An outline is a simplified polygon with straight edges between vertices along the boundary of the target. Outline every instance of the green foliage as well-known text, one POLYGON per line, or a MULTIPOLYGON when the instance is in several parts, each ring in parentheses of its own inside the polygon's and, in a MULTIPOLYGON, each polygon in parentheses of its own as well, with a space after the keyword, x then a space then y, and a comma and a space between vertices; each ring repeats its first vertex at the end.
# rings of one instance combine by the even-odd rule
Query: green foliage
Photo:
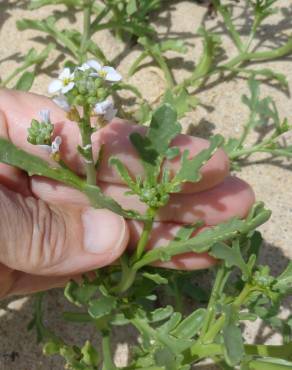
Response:
POLYGON ((34 73, 26 71, 27 72, 24 72, 16 84, 15 89, 23 91, 29 91, 31 88, 33 84, 35 77, 34 73))
POLYGON ((51 145, 52 139, 53 130, 53 126, 51 122, 50 121, 46 122, 40 122, 34 119, 33 119, 30 127, 28 130, 28 139, 27 137, 28 142, 34 145, 51 145))
MULTIPOLYGON (((218 225, 196 233, 203 224, 183 225, 173 239, 152 249, 148 247, 157 212, 168 203, 171 194, 179 192, 184 182, 198 182, 201 178, 201 169, 222 145, 235 166, 239 168, 241 160, 256 152, 264 152, 276 156, 292 157, 291 146, 281 145, 280 136, 291 129, 287 119, 282 120, 274 102, 270 97, 261 98, 259 78, 273 79, 287 90, 287 80, 283 74, 268 68, 252 69, 253 62, 276 59, 292 53, 292 39, 288 38, 281 46, 262 52, 254 42, 262 22, 275 12, 274 0, 248 0, 253 15, 252 24, 247 39, 241 36, 234 20, 231 3, 214 0, 213 5, 236 48, 236 55, 229 57, 223 48, 219 34, 201 26, 197 33, 202 43, 202 51, 197 63, 184 80, 175 81, 169 61, 170 51, 183 55, 187 50, 184 41, 177 39, 160 40, 151 22, 151 15, 162 7, 162 0, 108 0, 97 3, 92 0, 30 0, 29 9, 36 9, 49 5, 65 5, 72 12, 83 10, 83 32, 73 29, 61 29, 58 17, 49 15, 44 19, 21 19, 17 25, 20 30, 34 29, 54 40, 40 54, 32 48, 25 57, 22 65, 2 82, 0 86, 8 86, 17 76, 16 88, 29 91, 34 80, 36 70, 49 56, 54 47, 64 50, 67 66, 74 70, 92 56, 105 64, 111 65, 102 49, 92 41, 92 35, 101 30, 108 29, 126 42, 129 50, 137 42, 142 51, 128 71, 129 75, 135 74, 149 56, 163 72, 167 88, 152 105, 145 100, 137 88, 127 82, 103 85, 91 77, 91 71, 81 73, 77 69, 75 85, 69 100, 72 106, 69 116, 77 121, 83 139, 78 151, 86 162, 86 181, 67 168, 61 157, 53 165, 16 147, 5 139, 0 139, 0 162, 17 167, 31 175, 38 175, 59 181, 84 193, 94 208, 106 208, 124 217, 137 219, 143 223, 143 231, 134 254, 130 257, 126 251, 117 264, 100 269, 92 280, 84 276, 80 283, 70 280, 65 289, 65 298, 78 307, 82 307, 82 312, 64 312, 63 317, 69 322, 93 325, 102 336, 102 354, 88 341, 81 347, 65 343, 44 325, 41 294, 37 296, 34 316, 28 328, 36 328, 38 340, 46 341, 43 352, 48 355, 58 354, 64 358, 68 369, 77 370, 116 370, 111 351, 110 336, 113 328, 122 330, 129 324, 138 331, 140 339, 132 350, 131 361, 125 369, 172 370, 190 370, 192 366, 207 358, 211 359, 224 369, 239 367, 243 370, 278 370, 291 368, 292 319, 282 320, 278 317, 281 301, 292 292, 292 269, 291 262, 280 276, 272 276, 268 266, 260 266, 256 264, 263 238, 255 229, 269 219, 271 213, 260 203, 256 203, 244 219, 232 218, 218 225), (136 177, 128 172, 127 165, 117 158, 109 159, 128 188, 128 193, 136 196, 148 206, 145 214, 123 209, 115 200, 104 195, 96 183, 96 168, 93 159, 91 135, 95 129, 90 124, 93 105, 111 95, 117 100, 120 90, 129 90, 139 103, 139 111, 134 113, 140 122, 149 125, 145 134, 133 133, 130 138, 144 168, 144 175, 136 177), (217 77, 230 78, 239 75, 249 76, 249 94, 241 97, 248 110, 248 119, 239 138, 224 139, 219 135, 211 137, 209 146, 191 159, 188 151, 180 152, 179 148, 173 146, 173 140, 182 130, 178 120, 201 104, 196 95, 197 91, 220 81, 217 77), (175 256, 192 252, 199 253, 207 252, 219 260, 216 277, 211 292, 200 284, 200 275, 196 273, 169 270, 148 266, 154 263, 171 260, 175 256), (241 323, 248 320, 253 321, 259 318, 282 333, 284 345, 270 346, 245 344, 241 331, 241 323), (180 168, 172 176, 166 161, 180 157, 180 168), (260 140, 250 147, 246 145, 247 136, 254 131, 261 133, 260 140), (197 307, 190 313, 190 300, 195 301, 197 307), (270 136, 261 135, 266 129, 270 129, 270 136), (83 108, 82 118, 79 107, 83 108)), ((33 121, 28 133, 29 143, 50 145, 53 128, 52 124, 33 121)), ((127 112, 120 110, 126 118, 127 112)))
POLYGON ((225 321, 223 329, 223 339, 225 347, 224 350, 224 356, 226 361, 229 366, 234 366, 241 362, 244 356, 244 347, 242 335, 241 330, 238 325, 238 312, 231 305, 227 305, 224 309, 225 317, 225 321))
POLYGON ((0 139, 0 162, 8 164, 24 170, 31 176, 35 175, 47 177, 73 187, 85 193, 95 208, 107 208, 118 214, 131 218, 141 218, 136 212, 123 210, 123 208, 115 201, 111 198, 104 195, 98 186, 89 185, 69 169, 60 167, 57 163, 54 167, 44 160, 18 148, 10 142, 5 139, 0 139))

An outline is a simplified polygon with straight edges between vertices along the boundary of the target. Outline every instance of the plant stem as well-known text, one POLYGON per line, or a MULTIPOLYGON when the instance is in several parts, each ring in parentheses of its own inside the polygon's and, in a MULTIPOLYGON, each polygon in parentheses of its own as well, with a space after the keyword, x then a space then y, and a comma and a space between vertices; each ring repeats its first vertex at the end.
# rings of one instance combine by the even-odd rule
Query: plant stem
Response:
POLYGON ((96 17, 92 23, 91 26, 91 35, 93 35, 96 31, 95 27, 96 28, 104 17, 110 12, 110 8, 109 7, 105 7, 96 17))
POLYGON ((117 369, 112 359, 111 345, 110 340, 110 336, 109 331, 106 331, 102 333, 102 339, 103 359, 103 370, 115 370, 117 369))
POLYGON ((86 149, 88 153, 88 157, 85 159, 86 179, 87 183, 91 185, 96 185, 96 171, 94 163, 92 148, 92 142, 91 140, 92 130, 90 122, 90 108, 88 105, 84 107, 83 117, 80 122, 79 126, 81 134, 83 148, 87 148, 86 149))
POLYGON ((83 14, 83 32, 81 41, 80 52, 80 61, 81 63, 86 61, 87 55, 87 43, 90 37, 91 19, 92 4, 92 0, 86 0, 85 3, 83 14))
MULTIPOLYGON (((225 322, 225 314, 222 314, 214 324, 210 327, 208 331, 203 338, 203 341, 207 343, 212 342, 223 327, 225 322)), ((240 294, 235 300, 232 305, 233 305, 234 309, 239 311, 240 307, 250 293, 252 289, 252 287, 248 284, 246 284, 240 294)))
POLYGON ((146 213, 147 219, 144 223, 143 231, 141 236, 134 254, 131 259, 131 265, 138 261, 142 256, 147 245, 153 225, 154 220, 157 210, 152 208, 149 208, 146 213))
POLYGON ((126 255, 124 255, 120 258, 122 270, 122 276, 119 284, 110 291, 113 293, 118 294, 123 293, 130 288, 134 281, 136 276, 136 270, 129 268, 129 266, 128 259, 126 255))
POLYGON ((151 53, 152 56, 159 66, 163 72, 167 83, 167 87, 170 89, 172 89, 173 88, 175 84, 174 79, 170 70, 167 63, 162 55, 158 55, 155 53, 151 53))
POLYGON ((207 309, 207 313, 203 327, 201 333, 201 337, 203 341, 206 334, 212 324, 216 314, 215 307, 216 302, 222 293, 228 276, 229 276, 229 272, 225 267, 223 264, 220 264, 217 272, 214 284, 212 288, 211 294, 208 305, 207 309))
MULTIPOLYGON (((179 84, 174 87, 174 91, 180 91, 180 89, 185 88, 191 86, 198 80, 212 76, 221 72, 227 69, 231 69, 234 67, 239 66, 244 63, 249 61, 261 61, 277 59, 289 54, 292 52, 292 37, 284 45, 276 49, 270 51, 252 52, 244 52, 240 53, 228 62, 222 65, 216 66, 211 71, 206 69, 204 75, 202 72, 198 75, 192 76, 186 79, 179 84)), ((195 87, 201 86, 200 85, 195 87)))

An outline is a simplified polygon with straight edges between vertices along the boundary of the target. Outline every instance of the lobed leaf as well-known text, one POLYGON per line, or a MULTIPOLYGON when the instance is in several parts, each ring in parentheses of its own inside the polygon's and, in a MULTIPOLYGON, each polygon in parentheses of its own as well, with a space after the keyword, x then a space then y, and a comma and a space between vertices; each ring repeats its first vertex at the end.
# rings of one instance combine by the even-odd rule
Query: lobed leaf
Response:
POLYGON ((179 325, 170 333, 176 337, 189 339, 194 337, 202 327, 206 314, 206 310, 202 308, 199 308, 182 321, 179 324, 179 325))
POLYGON ((189 151, 184 151, 181 162, 181 166, 173 180, 173 184, 179 184, 183 182, 198 182, 201 178, 200 170, 205 163, 210 159, 218 148, 218 147, 222 145, 225 139, 220 135, 216 135, 210 138, 210 143, 209 148, 203 150, 199 153, 193 158, 189 160, 189 151))
POLYGON ((237 312, 234 312, 232 305, 227 305, 224 310, 226 316, 224 325, 223 330, 223 338, 225 347, 224 348, 224 356, 226 361, 228 365, 233 366, 238 364, 242 359, 244 355, 244 350, 243 339, 242 335, 241 330, 238 325, 238 321, 237 312))

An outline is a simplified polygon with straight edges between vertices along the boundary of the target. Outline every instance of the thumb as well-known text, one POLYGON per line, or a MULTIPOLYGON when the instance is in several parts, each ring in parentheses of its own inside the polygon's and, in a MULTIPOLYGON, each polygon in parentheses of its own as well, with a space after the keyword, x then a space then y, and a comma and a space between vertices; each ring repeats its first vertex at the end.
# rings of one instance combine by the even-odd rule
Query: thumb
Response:
POLYGON ((88 207, 82 209, 74 207, 64 207, 52 206, 40 200, 15 193, 0 185, 0 233, 1 237, 0 244, 0 262, 10 268, 32 274, 57 276, 75 274, 87 271, 107 265, 116 260, 123 252, 126 247, 129 237, 126 221, 121 217, 107 210, 95 209, 88 207))

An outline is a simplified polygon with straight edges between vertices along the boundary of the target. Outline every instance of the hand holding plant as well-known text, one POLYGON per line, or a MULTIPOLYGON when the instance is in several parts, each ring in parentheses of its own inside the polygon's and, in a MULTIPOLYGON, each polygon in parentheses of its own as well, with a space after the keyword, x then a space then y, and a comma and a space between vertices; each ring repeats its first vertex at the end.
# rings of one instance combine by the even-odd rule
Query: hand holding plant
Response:
POLYGON ((247 68, 253 62, 279 58, 291 53, 291 37, 272 50, 259 50, 255 38, 261 25, 274 11, 274 0, 248 1, 252 19, 250 32, 247 39, 238 33, 233 18, 232 5, 213 0, 213 7, 222 18, 226 31, 236 48, 236 56, 224 55, 219 35, 203 25, 198 32, 203 41, 202 52, 195 67, 184 80, 176 81, 167 58, 167 51, 186 53, 186 45, 180 40, 170 39, 157 42, 155 29, 149 23, 149 14, 161 6, 161 1, 125 0, 104 1, 101 5, 91 0, 32 0, 29 6, 33 9, 51 4, 63 4, 75 11, 83 10, 83 31, 59 29, 58 19, 51 16, 42 20, 24 19, 17 23, 20 29, 32 28, 50 35, 52 42, 39 54, 31 50, 20 67, 0 83, 5 87, 23 72, 17 83, 17 89, 28 90, 33 83, 34 73, 27 70, 42 63, 55 46, 62 46, 68 55, 63 69, 48 87, 54 102, 41 96, 5 90, 0 91, 1 130, 0 147, 1 177, 0 204, 6 216, 0 225, 3 247, 0 253, 1 295, 39 291, 66 284, 65 296, 77 309, 63 313, 64 319, 75 324, 92 325, 102 337, 100 348, 87 340, 82 346, 67 342, 44 325, 42 305, 43 293, 37 294, 34 317, 28 328, 36 328, 38 339, 44 342, 44 353, 48 355, 58 354, 64 358, 67 368, 75 370, 113 370, 118 368, 113 359, 111 340, 115 331, 130 325, 138 331, 138 341, 132 348, 126 369, 171 370, 186 370, 209 358, 222 369, 261 370, 292 369, 292 321, 279 318, 280 303, 291 293, 291 262, 279 277, 271 276, 269 266, 262 266, 257 262, 263 238, 256 228, 268 220, 271 212, 261 203, 255 203, 253 191, 245 182, 229 174, 229 167, 238 169, 253 153, 262 152, 291 159, 291 148, 281 137, 292 128, 287 119, 282 120, 273 100, 268 97, 261 100, 257 76, 275 80, 284 89, 288 88, 285 76, 270 69, 247 68), (243 95, 242 100, 249 110, 249 116, 239 137, 226 139, 219 135, 211 136, 208 141, 183 135, 179 120, 200 103, 195 92, 221 80, 239 75, 249 76, 249 95, 243 95), (167 89, 151 104, 112 67, 100 47, 92 42, 92 35, 103 29, 111 29, 118 38, 141 45, 142 51, 128 71, 128 75, 135 74, 146 58, 150 58, 163 72, 167 89), (241 324, 258 318, 282 333, 283 343, 276 346, 246 343, 241 324), (198 284, 196 270, 207 268, 216 274, 209 293, 198 284), (117 92, 127 89, 137 96, 138 110, 130 111, 123 105, 117 92), (250 144, 249 136, 254 129, 259 130, 268 128, 256 143, 250 144), (115 117, 136 117, 147 128, 115 117), (196 303, 192 313, 186 305, 190 298, 196 303))
MULTIPOLYGON (((63 275, 73 275, 109 264, 122 254, 130 236, 129 246, 134 246, 141 231, 141 222, 129 221, 127 227, 120 217, 105 210, 96 210, 90 209, 88 200, 77 191, 54 181, 35 176, 31 178, 24 176, 22 172, 2 164, 1 169, 2 176, 1 183, 10 190, 2 189, 2 205, 6 201, 11 214, 7 219, 7 224, 3 224, 2 239, 6 239, 11 255, 1 259, 2 263, 17 271, 12 274, 8 269, 11 285, 17 277, 17 286, 5 287, 12 293, 21 293, 58 286, 69 278, 63 275), (89 218, 85 218, 93 228, 93 235, 90 239, 97 248, 96 255, 91 253, 93 245, 88 246, 90 254, 86 257, 82 240, 84 233, 81 216, 84 209, 93 215, 89 218), (31 224, 25 223, 20 213, 18 222, 9 222, 10 218, 15 219, 15 211, 25 204, 29 214, 33 215, 34 207, 41 207, 43 214, 40 220, 31 217, 31 224), (24 197, 31 196, 32 204, 14 202, 14 192, 20 192, 24 197), (19 235, 13 229, 13 225, 24 228, 21 234, 26 237, 22 239, 11 237, 19 235), (46 224, 46 220, 53 226, 46 231, 40 223, 46 224), (39 234, 34 243, 30 242, 32 234, 39 234), (46 240, 54 242, 55 247, 44 244, 46 240), (48 249, 48 254, 42 255, 43 248, 48 249), (36 264, 35 256, 40 256, 40 260, 36 264), (10 202, 15 204, 14 208, 8 206, 10 202), (59 227, 62 219, 64 228, 59 227), (42 232, 46 235, 45 239, 41 237, 42 232), (28 258, 22 258, 24 252, 28 258), (20 271, 25 272, 22 278, 20 271), (34 228, 39 228, 33 233, 34 228)), ((180 223, 194 224, 202 214, 206 223, 212 225, 225 221, 234 216, 245 216, 253 203, 253 195, 251 189, 243 181, 228 176, 228 160, 222 151, 218 151, 204 167, 201 182, 187 185, 181 194, 176 196, 161 215, 162 222, 155 222, 153 235, 149 247, 159 244, 166 244, 178 231, 180 223), (219 199, 222 205, 220 210, 215 206, 219 199), (173 208, 180 210, 173 212, 173 208)), ((64 162, 80 174, 84 174, 86 164, 81 155, 74 155, 74 150, 79 139, 76 124, 67 120, 64 112, 48 99, 37 95, 1 90, 1 127, 7 127, 1 134, 6 136, 9 130, 9 138, 21 148, 50 161, 51 153, 42 146, 33 146, 26 141, 28 128, 33 117, 38 117, 38 107, 44 107, 50 111, 50 116, 54 123, 54 131, 62 137, 60 153, 64 162)), ((96 154, 104 144, 104 153, 97 176, 100 184, 108 195, 115 196, 124 207, 141 210, 143 205, 140 201, 123 195, 124 187, 120 178, 107 162, 113 154, 121 160, 127 158, 127 166, 133 174, 142 175, 142 171, 137 154, 133 148, 127 136, 138 128, 120 120, 116 120, 95 134, 93 141, 93 150, 96 154)), ((213 261, 204 254, 199 256, 190 255, 184 256, 177 256, 170 266, 185 269, 195 269, 207 267, 213 261)), ((181 150, 188 149, 193 155, 208 145, 206 140, 183 136, 176 138, 181 150)), ((172 159, 171 168, 173 172, 179 163, 172 159)), ((169 266, 169 261, 163 264, 169 266)))

